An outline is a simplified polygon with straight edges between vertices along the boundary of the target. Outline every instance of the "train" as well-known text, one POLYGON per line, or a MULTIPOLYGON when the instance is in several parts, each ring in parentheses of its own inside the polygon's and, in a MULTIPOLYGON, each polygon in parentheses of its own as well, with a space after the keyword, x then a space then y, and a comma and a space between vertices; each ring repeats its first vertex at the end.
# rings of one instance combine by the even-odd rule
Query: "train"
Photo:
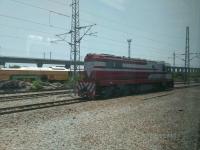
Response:
POLYGON ((94 99, 99 96, 107 98, 115 95, 125 95, 145 89, 145 90, 158 89, 171 89, 174 87, 174 83, 172 74, 167 70, 171 66, 163 61, 154 61, 143 59, 138 59, 118 56, 105 54, 87 54, 84 60, 84 70, 85 74, 83 78, 78 81, 76 88, 77 94, 81 97, 86 97, 90 99, 94 99))
POLYGON ((32 81, 36 80, 47 81, 53 82, 56 81, 63 82, 68 80, 70 75, 70 71, 69 69, 53 67, 49 68, 44 68, 26 67, 23 67, 19 68, 1 68, 0 71, 0 81, 7 80, 17 80, 32 81))

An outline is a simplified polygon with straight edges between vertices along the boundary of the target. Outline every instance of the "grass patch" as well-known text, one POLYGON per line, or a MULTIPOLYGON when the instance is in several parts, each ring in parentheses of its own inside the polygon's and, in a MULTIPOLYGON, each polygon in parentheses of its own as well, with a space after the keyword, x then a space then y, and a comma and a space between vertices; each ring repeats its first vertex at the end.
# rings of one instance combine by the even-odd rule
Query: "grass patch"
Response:
POLYGON ((35 81, 33 81, 31 86, 31 90, 35 91, 39 91, 39 90, 43 89, 43 85, 41 81, 37 80, 35 81))

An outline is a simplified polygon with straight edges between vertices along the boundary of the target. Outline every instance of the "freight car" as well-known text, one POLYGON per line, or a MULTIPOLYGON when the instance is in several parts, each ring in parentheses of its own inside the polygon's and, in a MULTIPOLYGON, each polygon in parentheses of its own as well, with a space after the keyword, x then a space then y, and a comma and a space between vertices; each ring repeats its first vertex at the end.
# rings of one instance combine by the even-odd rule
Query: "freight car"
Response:
POLYGON ((65 69, 57 68, 33 68, 28 67, 24 68, 4 68, 0 69, 0 81, 5 80, 23 80, 30 81, 34 80, 49 81, 64 81, 68 80, 69 76, 69 70, 65 69))
POLYGON ((161 62, 139 59, 135 59, 123 57, 113 56, 115 55, 97 54, 89 54, 85 57, 84 64, 84 68, 85 74, 84 79, 80 80, 77 85, 77 92, 79 96, 83 97, 94 98, 97 96, 109 97, 113 95, 113 94, 117 95, 121 95, 131 93, 143 89, 150 90, 148 89, 160 88, 165 89, 169 88, 173 88, 173 79, 171 73, 169 73, 166 68, 170 66, 164 63, 166 62, 161 62))

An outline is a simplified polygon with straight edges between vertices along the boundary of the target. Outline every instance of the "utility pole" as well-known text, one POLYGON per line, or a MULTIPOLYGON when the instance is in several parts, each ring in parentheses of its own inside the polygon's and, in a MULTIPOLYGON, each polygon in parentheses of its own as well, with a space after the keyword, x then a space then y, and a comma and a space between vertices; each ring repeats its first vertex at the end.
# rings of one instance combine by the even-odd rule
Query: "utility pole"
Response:
POLYGON ((128 44, 128 58, 131 58, 131 45, 132 39, 129 39, 127 40, 128 44))
POLYGON ((186 30, 186 40, 185 55, 185 84, 188 83, 189 85, 190 79, 190 43, 189 39, 190 41, 189 36, 189 28, 187 25, 186 30))
POLYGON ((43 59, 47 58, 46 57, 46 55, 44 51, 43 53, 43 59))
POLYGON ((80 40, 79 42, 80 36, 80 30, 79 26, 80 28, 79 15, 79 0, 72 0, 72 5, 71 3, 72 10, 71 27, 71 48, 70 59, 72 63, 73 61, 73 76, 75 77, 77 74, 77 70, 81 67, 77 67, 77 61, 80 62, 80 40))
POLYGON ((50 59, 51 61, 52 52, 50 50, 50 59))
POLYGON ((176 55, 174 51, 173 56, 173 78, 175 74, 175 70, 176 60, 176 55))
POLYGON ((175 58, 176 56, 175 51, 173 54, 173 66, 175 67, 176 62, 175 58))
POLYGON ((72 75, 73 79, 78 75, 78 71, 80 70, 79 62, 80 64, 80 43, 84 36, 88 35, 89 36, 96 36, 95 34, 98 32, 90 32, 91 28, 96 25, 96 24, 84 26, 80 26, 79 13, 79 0, 72 0, 72 4, 71 5, 72 9, 71 26, 71 30, 68 32, 61 34, 55 35, 60 39, 50 42, 54 43, 57 41, 63 41, 67 42, 70 46, 71 47, 70 56, 70 62, 71 62, 70 66, 73 66, 72 68, 70 67, 71 70, 73 68, 73 73, 72 75), (67 35, 70 34, 71 36, 71 42, 66 41, 66 35, 67 35), (80 35, 80 30, 83 30, 81 29, 85 29, 85 30, 83 34, 84 35, 80 35))
POLYGON ((95 35, 97 32, 92 33, 88 33, 91 29, 92 27, 96 25, 96 24, 85 26, 80 26, 79 13, 79 0, 72 0, 72 5, 71 3, 72 11, 71 29, 72 30, 68 33, 71 33, 71 41, 70 46, 71 44, 71 48, 70 59, 72 63, 73 61, 73 77, 77 76, 78 75, 78 71, 80 71, 80 64, 79 66, 77 65, 80 61, 80 43, 83 38, 85 35, 92 36, 97 36, 95 35), (86 29, 86 30, 83 35, 80 36, 80 30, 82 29, 86 29))

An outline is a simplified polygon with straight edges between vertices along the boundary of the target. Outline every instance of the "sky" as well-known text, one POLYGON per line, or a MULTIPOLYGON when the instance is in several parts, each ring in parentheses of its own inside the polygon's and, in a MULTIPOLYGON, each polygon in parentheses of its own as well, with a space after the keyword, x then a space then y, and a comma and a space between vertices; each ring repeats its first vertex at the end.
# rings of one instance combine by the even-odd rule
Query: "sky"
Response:
MULTIPOLYGON (((97 32, 97 36, 85 36, 81 42, 81 59, 83 60, 87 53, 98 53, 111 54, 119 56, 128 56, 128 46, 127 39, 132 39, 131 50, 131 57, 136 58, 147 59, 161 61, 165 61, 172 64, 173 60, 172 56, 175 51, 176 55, 176 66, 184 66, 184 61, 183 61, 185 50, 186 26, 190 26, 190 51, 194 53, 200 52, 200 0, 111 0, 80 0, 80 26, 95 24, 97 25, 92 28, 91 32, 97 32)), ((9 56, 28 57, 43 58, 45 52, 45 58, 48 59, 51 51, 52 59, 70 60, 70 45, 66 42, 51 42, 59 39, 54 35, 69 32, 71 27, 71 0, 0 0, 0 56, 9 56)), ((193 55, 191 55, 191 67, 200 67, 200 58, 193 55)), ((66 41, 70 42, 70 35, 66 35, 66 41)), ((83 34, 84 30, 80 32, 83 34)))

